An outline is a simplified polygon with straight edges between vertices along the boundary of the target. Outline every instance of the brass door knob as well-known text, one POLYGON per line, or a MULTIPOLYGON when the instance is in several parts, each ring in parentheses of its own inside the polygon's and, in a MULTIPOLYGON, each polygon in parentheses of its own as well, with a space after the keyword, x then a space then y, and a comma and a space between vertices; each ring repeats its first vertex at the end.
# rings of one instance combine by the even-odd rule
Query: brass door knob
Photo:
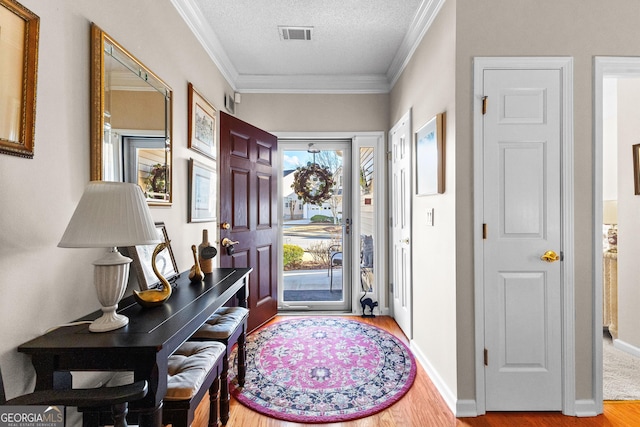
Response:
POLYGON ((560 260, 560 256, 554 251, 552 250, 548 250, 539 258, 543 261, 551 263, 551 262, 555 262, 560 260))
POLYGON ((231 227, 231 226, 228 222, 224 222, 221 224, 221 228, 225 230, 229 230, 231 227))

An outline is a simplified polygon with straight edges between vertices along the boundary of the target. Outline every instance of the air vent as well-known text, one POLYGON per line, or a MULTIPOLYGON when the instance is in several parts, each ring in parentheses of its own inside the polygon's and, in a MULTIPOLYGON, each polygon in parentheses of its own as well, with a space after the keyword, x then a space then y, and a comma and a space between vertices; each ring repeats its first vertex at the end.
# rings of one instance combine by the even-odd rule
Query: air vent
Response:
POLYGON ((280 36, 283 40, 297 40, 310 41, 312 36, 313 27, 299 27, 283 26, 279 26, 278 28, 280 36))

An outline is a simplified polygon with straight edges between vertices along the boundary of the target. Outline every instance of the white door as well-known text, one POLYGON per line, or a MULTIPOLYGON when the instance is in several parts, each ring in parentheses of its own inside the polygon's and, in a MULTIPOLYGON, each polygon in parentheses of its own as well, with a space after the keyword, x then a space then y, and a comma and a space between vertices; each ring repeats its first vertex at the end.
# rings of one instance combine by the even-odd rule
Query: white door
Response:
POLYGON ((561 261, 547 262, 540 258, 550 249, 561 256, 561 200, 562 78, 560 70, 513 70, 485 69, 483 77, 483 89, 486 100, 486 112, 483 117, 484 189, 483 220, 485 227, 484 251, 485 363, 486 410, 562 410, 562 296, 561 261))
POLYGON ((410 111, 390 130, 390 141, 392 157, 391 174, 391 216, 392 222, 391 233, 393 301, 393 313, 395 320, 408 338, 412 340, 412 295, 411 260, 411 198, 412 192, 411 181, 411 149, 412 145, 410 111))

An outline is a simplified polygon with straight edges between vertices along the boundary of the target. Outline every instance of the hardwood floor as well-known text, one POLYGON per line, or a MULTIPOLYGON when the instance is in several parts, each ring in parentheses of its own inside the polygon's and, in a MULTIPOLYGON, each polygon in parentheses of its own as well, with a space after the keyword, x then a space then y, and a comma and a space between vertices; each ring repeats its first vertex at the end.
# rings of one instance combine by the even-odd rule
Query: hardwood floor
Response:
MULTIPOLYGON (((383 411, 363 419, 340 423, 324 424, 331 427, 535 427, 625 427, 640 426, 640 402, 605 402, 603 415, 595 417, 581 418, 564 416, 559 413, 491 413, 480 417, 456 419, 419 363, 418 364, 417 376, 412 387, 400 401, 383 411)), ((283 421, 264 416, 245 407, 232 398, 230 408, 230 418, 226 427, 302 427, 308 425, 283 421)), ((393 334, 408 345, 408 341, 394 320, 389 317, 383 316, 370 319, 364 319, 360 317, 350 317, 382 328, 393 334)), ((204 407, 192 426, 206 426, 208 408, 204 407)), ((293 316, 278 316, 268 324, 290 318, 293 316)))

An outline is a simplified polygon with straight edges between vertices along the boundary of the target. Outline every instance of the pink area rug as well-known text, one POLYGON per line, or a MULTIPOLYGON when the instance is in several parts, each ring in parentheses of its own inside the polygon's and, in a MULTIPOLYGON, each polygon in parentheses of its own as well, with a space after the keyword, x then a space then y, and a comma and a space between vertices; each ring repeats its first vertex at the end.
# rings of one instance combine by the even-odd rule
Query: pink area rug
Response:
POLYGON ((236 351, 232 355, 229 378, 234 378, 230 385, 231 393, 239 402, 260 413, 283 420, 306 423, 326 423, 351 420, 368 416, 389 407, 403 396, 413 384, 416 372, 416 363, 409 349, 393 335, 379 328, 353 320, 326 317, 283 320, 247 336, 247 369, 245 386, 240 389, 235 379, 237 372, 236 351))

